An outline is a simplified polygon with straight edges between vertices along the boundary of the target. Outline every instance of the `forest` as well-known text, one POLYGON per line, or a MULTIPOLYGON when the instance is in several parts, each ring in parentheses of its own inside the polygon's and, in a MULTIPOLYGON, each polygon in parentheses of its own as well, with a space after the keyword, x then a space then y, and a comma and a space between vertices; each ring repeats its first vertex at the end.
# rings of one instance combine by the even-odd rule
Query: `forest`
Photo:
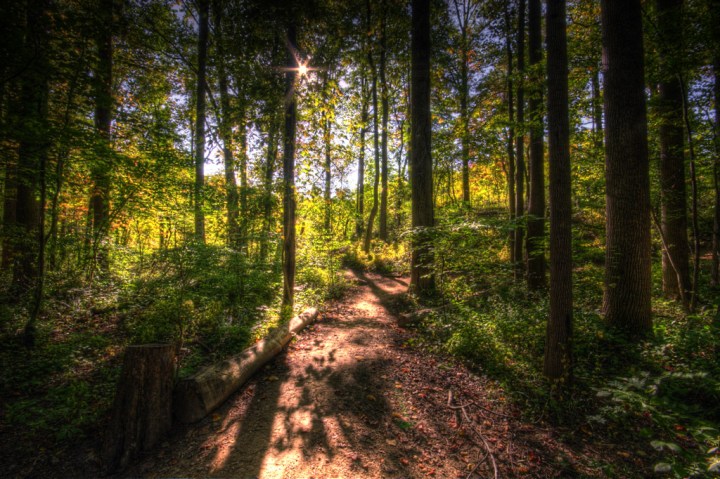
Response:
POLYGON ((0 474, 4 477, 377 477, 719 477, 720 464, 720 0, 10 0, 0 14, 0 474), (178 424, 178 391, 190 381, 265 349, 275 356, 251 367, 248 383, 194 424, 178 424), (134 412, 117 412, 124 400, 134 412))

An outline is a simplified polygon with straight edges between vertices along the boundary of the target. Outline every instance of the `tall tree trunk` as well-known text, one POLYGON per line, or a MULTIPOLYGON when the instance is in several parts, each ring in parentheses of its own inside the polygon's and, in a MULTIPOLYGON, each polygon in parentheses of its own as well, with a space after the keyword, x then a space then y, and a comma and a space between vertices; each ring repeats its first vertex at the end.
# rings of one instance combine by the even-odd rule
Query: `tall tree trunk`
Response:
POLYGON ((548 0, 546 18, 547 53, 548 112, 550 195, 550 313, 547 329, 544 362, 544 373, 551 381, 557 381, 559 385, 567 385, 572 377, 572 322, 573 316, 571 174, 569 150, 569 122, 568 73, 565 0, 548 0))
POLYGON ((593 129, 593 139, 596 152, 600 152, 603 147, 603 136, 602 113, 602 101, 600 87, 600 72, 598 66, 596 65, 592 73, 591 83, 592 85, 592 97, 593 129))
POLYGON ((368 104, 367 83, 364 70, 363 68, 361 79, 361 118, 360 139, 360 148, 358 162, 357 195, 356 220, 356 235, 359 239, 363 237, 364 225, 364 205, 365 183, 365 140, 369 116, 368 111, 368 104))
MULTIPOLYGON (((411 74, 411 174, 412 224, 414 229, 434 227, 433 187, 431 145, 430 89, 430 58, 431 54, 430 29, 430 0, 412 0, 411 74)), ((435 285, 433 270, 433 256, 430 241, 427 234, 421 233, 413 239, 411 262, 411 286, 418 295, 427 295, 433 292, 435 285)))
POLYGON ((223 143, 223 150, 225 185, 226 215, 227 221, 227 245, 233 247, 237 247, 240 236, 238 217, 239 199, 236 178, 235 160, 233 155, 234 141, 232 129, 232 112, 228 90, 228 76, 225 67, 225 45, 226 39, 224 31, 222 6, 218 0, 213 0, 213 6, 216 37, 218 81, 221 109, 219 121, 219 135, 223 143))
POLYGON ((111 144, 111 126, 113 111, 113 45, 112 41, 113 9, 113 0, 99 0, 98 19, 96 40, 98 56, 94 74, 95 114, 94 122, 98 138, 99 151, 100 155, 96 158, 91 171, 93 184, 90 203, 92 214, 92 247, 93 257, 91 263, 91 268, 99 267, 100 271, 106 273, 109 267, 107 245, 107 238, 109 227, 110 176, 113 166, 111 144))
POLYGON ((628 0, 621 2, 601 0, 604 69, 604 92, 606 163, 606 240, 604 308, 606 319, 610 325, 634 338, 645 336, 652 331, 651 298, 649 165, 647 139, 647 120, 644 79, 644 66, 641 0, 628 0))
POLYGON ((712 284, 717 287, 720 283, 720 0, 710 0, 711 10, 714 14, 713 29, 713 43, 714 47, 713 56, 714 84, 715 116, 714 133, 715 145, 715 156, 713 164, 714 194, 714 214, 712 244, 712 255, 711 278, 712 284))
POLYGON ((273 180, 278 147, 277 136, 277 132, 279 128, 278 121, 279 115, 273 110, 270 114, 268 131, 267 152, 264 173, 264 177, 263 190, 264 194, 263 205, 264 210, 263 231, 263 235, 261 236, 260 257, 262 261, 266 260, 268 253, 268 241, 273 222, 272 210, 273 202, 273 180))
MULTIPOLYGON (((510 221, 514 223, 516 218, 515 199, 515 154, 514 145, 515 137, 514 114, 514 93, 513 70, 513 63, 511 13, 507 3, 505 6, 505 28, 506 30, 505 45, 507 61, 507 77, 506 81, 507 93, 508 123, 507 151, 508 159, 508 167, 507 171, 508 189, 509 217, 510 221)), ((510 231, 509 237, 510 257, 511 263, 515 257, 514 225, 510 231)))
POLYGON ((295 95, 296 61, 292 49, 296 48, 296 26, 292 17, 288 25, 287 37, 289 44, 287 63, 285 105, 283 147, 283 178, 284 182, 283 201, 283 293, 282 304, 286 314, 291 314, 294 303, 294 294, 296 263, 296 209, 295 186, 295 155, 296 113, 297 107, 295 95))
POLYGON ((680 81, 680 69, 682 37, 681 23, 682 7, 682 0, 656 0, 657 22, 663 51, 659 63, 660 72, 659 94, 657 110, 659 115, 661 210, 661 226, 666 244, 662 254, 662 267, 663 291, 666 296, 675 299, 688 298, 690 289, 687 226, 687 211, 685 179, 683 111, 683 96, 680 81))
POLYGON ((205 143, 206 97, 207 88, 206 79, 206 62, 207 64, 209 0, 198 0, 199 31, 198 36, 198 66, 197 75, 196 98, 195 143, 195 169, 194 202, 195 240, 200 243, 205 243, 204 193, 204 182, 205 143))
POLYGON ((23 47, 23 58, 27 63, 20 76, 21 90, 20 115, 18 129, 19 146, 18 153, 16 218, 17 237, 13 247, 14 253, 13 286, 22 295, 32 290, 37 284, 41 274, 38 258, 41 245, 38 241, 38 232, 41 220, 38 193, 41 165, 45 161, 48 147, 47 117, 48 99, 48 65, 47 50, 49 46, 48 31, 48 12, 49 6, 47 0, 28 2, 27 10, 25 43, 23 47))
POLYGON ((544 247, 545 239, 545 201, 543 120, 542 103, 543 77, 539 69, 542 61, 541 16, 541 0, 529 0, 529 61, 532 74, 532 89, 529 101, 529 115, 531 124, 530 137, 530 165, 529 172, 530 180, 526 248, 528 256, 528 272, 527 277, 529 290, 538 290, 545 287, 545 272, 546 268, 544 247))
MULTIPOLYGON (((375 66, 371 47, 368 50, 368 61, 372 78, 373 125, 374 161, 373 203, 369 216, 365 234, 363 249, 365 253, 369 253, 374 223, 378 212, 380 173, 380 155, 378 125, 378 106, 377 83, 377 71, 375 66)), ((368 30, 370 31, 370 22, 371 18, 370 1, 367 1, 367 10, 368 30)))
POLYGON ((379 223, 379 238, 385 242, 388 242, 388 131, 389 109, 389 96, 388 87, 386 79, 386 59, 387 55, 386 24, 387 8, 384 0, 381 7, 380 49, 379 80, 380 78, 382 113, 382 141, 381 188, 379 223))
MULTIPOLYGON (((524 119, 524 86, 525 64, 524 58, 525 32, 525 16, 526 4, 525 0, 519 0, 517 40, 517 68, 518 74, 517 97, 517 116, 518 132, 516 145, 515 211, 518 218, 523 218, 525 214, 524 194, 525 152, 524 135, 525 128, 524 119)), ((524 236, 524 228, 519 221, 515 226, 514 235, 513 262, 516 281, 522 279, 524 272, 523 244, 524 236)))
POLYGON ((2 252, 2 257, 0 261, 0 268, 7 271, 12 267, 13 261, 13 256, 14 238, 16 231, 17 180, 17 158, 8 153, 5 158, 5 169, 3 207, 2 252))
MULTIPOLYGON (((325 152, 324 153, 325 158, 324 171, 324 201, 325 207, 324 228, 325 232, 329 234, 331 230, 331 167, 332 163, 331 154, 331 142, 332 136, 330 112, 326 111, 324 114, 323 125, 323 139, 325 152)), ((326 74, 324 90, 325 98, 325 104, 327 105, 329 101, 329 96, 330 82, 329 73, 326 74)))

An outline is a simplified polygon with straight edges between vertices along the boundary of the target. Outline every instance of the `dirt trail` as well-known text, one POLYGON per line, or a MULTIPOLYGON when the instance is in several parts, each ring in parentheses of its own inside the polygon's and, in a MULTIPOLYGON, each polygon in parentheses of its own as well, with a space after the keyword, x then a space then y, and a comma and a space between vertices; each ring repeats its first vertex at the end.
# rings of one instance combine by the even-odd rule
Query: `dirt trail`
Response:
POLYGON ((567 477, 578 473, 578 465, 584 474, 594 474, 577 463, 575 454, 552 439, 547 431, 521 423, 506 406, 500 388, 462 368, 404 345, 410 334, 399 327, 386 306, 407 289, 407 279, 357 273, 357 285, 343 301, 331 304, 314 325, 300 335, 296 341, 211 417, 176 432, 161 448, 126 472, 124 476, 163 477, 303 478, 312 477, 476 477, 473 468, 484 477, 493 477, 493 468, 482 444, 484 438, 498 464, 500 477, 567 477), (457 403, 475 403, 466 408, 472 422, 456 423, 456 411, 447 407, 448 390, 453 389, 457 403), (559 453, 565 466, 558 469, 556 460, 559 453))

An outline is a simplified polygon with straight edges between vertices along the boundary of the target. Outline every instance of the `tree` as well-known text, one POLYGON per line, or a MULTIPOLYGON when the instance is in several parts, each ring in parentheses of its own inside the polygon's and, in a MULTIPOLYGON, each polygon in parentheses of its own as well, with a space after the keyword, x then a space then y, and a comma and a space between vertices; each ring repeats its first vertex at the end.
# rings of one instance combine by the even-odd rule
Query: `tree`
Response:
POLYGON ((381 178, 379 228, 379 238, 387 243, 388 237, 388 130, 389 108, 389 95, 386 77, 387 51, 386 25, 387 9, 386 0, 382 0, 381 8, 380 29, 380 35, 379 76, 381 95, 382 116, 381 141, 381 178))
POLYGON ((657 24, 660 36, 661 54, 659 61, 659 74, 657 112, 659 117, 661 217, 661 224, 665 247, 662 255, 663 291, 667 297, 682 299, 686 306, 690 288, 687 226, 684 149, 683 104, 683 90, 680 66, 682 39, 681 19, 682 15, 682 0, 656 0, 657 24))
POLYGON ((288 45, 287 66, 285 85, 285 107, 283 141, 283 178, 284 182, 283 197, 283 290, 282 305, 291 312, 294 304, 294 295, 296 264, 296 209, 295 186, 295 145, 297 106, 295 95, 296 70, 298 67, 295 56, 295 49, 297 44, 296 33, 296 27, 292 16, 294 12, 290 12, 291 17, 288 21, 287 32, 288 45))
POLYGON ((572 272, 572 229, 571 180, 568 105, 568 73, 565 0, 549 0, 547 4, 546 23, 548 100, 547 101, 548 123, 550 192, 550 314, 547 327, 544 363, 544 374, 551 380, 568 382, 572 375, 572 329, 573 307, 572 272))
POLYGON ((225 55, 226 51, 225 45, 227 41, 225 30, 223 14, 223 7, 218 0, 213 0, 213 7, 216 41, 218 86, 220 98, 219 126, 218 132, 223 144, 222 148, 224 165, 227 226, 227 242, 229 246, 237 246, 240 235, 238 216, 239 216, 239 199, 236 178, 235 158, 233 153, 234 143, 232 128, 232 113, 228 83, 228 76, 225 64, 227 60, 225 55))
MULTIPOLYGON (((537 290, 543 288, 545 284, 544 227, 545 204, 544 157, 542 99, 542 76, 538 75, 542 59, 541 22, 541 0, 529 0, 529 61, 532 79, 528 109, 528 114, 530 121, 529 173, 530 179, 526 244, 526 249, 528 257, 527 274, 528 287, 532 290, 537 290)), ((562 39, 563 45, 567 42, 562 39)))
POLYGON ((605 63, 603 75, 604 83, 605 141, 606 217, 605 292, 603 306, 607 322, 631 337, 643 337, 652 331, 651 306, 650 216, 648 147, 647 142, 647 119, 644 83, 644 61, 641 4, 640 0, 629 0, 622 2, 602 0, 602 32, 605 63))
MULTIPOLYGON (((371 208, 365 233, 363 248, 365 253, 369 253, 374 224, 377 214, 379 206, 380 158, 378 123, 377 70, 374 62, 373 49, 369 45, 367 53, 367 57, 368 63, 372 77, 372 84, 371 88, 373 108, 373 123, 374 167, 373 196, 373 203, 371 208)), ((370 0, 366 0, 366 20, 369 37, 371 34, 371 7, 370 0)))
POLYGON ((206 97, 207 91, 206 68, 207 60, 209 20, 209 0, 198 0, 198 17, 199 27, 197 48, 198 54, 196 96, 195 141, 195 173, 194 198, 195 240, 201 243, 205 242, 204 189, 205 184, 204 175, 205 149, 206 97))
POLYGON ((433 256, 426 232, 421 230, 434 226, 433 184, 432 175, 430 96, 430 56, 431 52, 430 31, 430 0, 412 0, 411 64, 411 162, 410 166, 412 213, 412 227, 417 230, 412 246, 411 269, 411 286, 418 295, 429 295, 434 289, 434 277, 432 273, 432 264, 433 256))
POLYGON ((98 22, 95 26, 96 30, 97 60, 94 73, 95 115, 94 121, 98 139, 98 151, 99 155, 94 164, 92 170, 93 189, 91 194, 90 209, 92 213, 93 253, 92 268, 97 264, 103 272, 107 273, 109 267, 106 244, 109 224, 110 176, 112 169, 111 128, 113 112, 113 42, 112 38, 113 28, 113 6, 114 0, 100 0, 98 7, 98 22))
MULTIPOLYGON (((517 68, 518 74, 517 97, 517 116, 518 134, 516 138, 515 169, 515 211, 518 218, 524 217, 525 207, 524 201, 525 167, 524 102, 525 55, 524 51, 525 39, 525 16, 526 4, 525 0, 519 0, 518 13, 517 48, 517 68)), ((524 229, 520 222, 516 222, 514 232, 513 262, 514 266, 515 278, 520 279, 524 273, 523 251, 524 229)))

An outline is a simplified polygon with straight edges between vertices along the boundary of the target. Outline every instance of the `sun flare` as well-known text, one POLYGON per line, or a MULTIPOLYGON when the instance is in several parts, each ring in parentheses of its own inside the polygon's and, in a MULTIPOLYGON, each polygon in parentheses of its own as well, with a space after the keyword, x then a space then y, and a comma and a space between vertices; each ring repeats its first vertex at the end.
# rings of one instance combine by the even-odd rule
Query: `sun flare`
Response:
POLYGON ((308 68, 306 64, 302 64, 301 62, 298 67, 298 72, 299 76, 306 76, 308 72, 308 68))

